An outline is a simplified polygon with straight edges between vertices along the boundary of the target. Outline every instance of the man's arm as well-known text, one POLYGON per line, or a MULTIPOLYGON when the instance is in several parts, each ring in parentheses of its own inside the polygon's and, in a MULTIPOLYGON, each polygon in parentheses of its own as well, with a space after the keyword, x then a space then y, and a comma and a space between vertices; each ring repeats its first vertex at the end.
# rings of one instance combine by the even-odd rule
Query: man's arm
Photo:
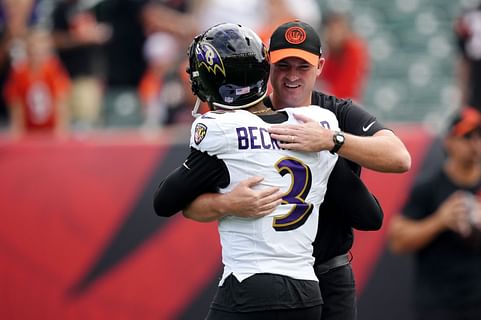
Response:
POLYGON ((408 171, 411 166, 411 158, 409 153, 401 140, 390 130, 384 129, 377 132, 372 136, 368 137, 362 136, 357 136, 345 133, 345 144, 339 149, 338 154, 343 157, 357 163, 362 166, 369 169, 381 172, 387 172, 400 173, 408 171))
MULTIPOLYGON (((343 157, 357 163, 362 166, 376 171, 400 173, 409 170, 411 165, 411 158, 409 153, 400 139, 390 130, 384 129, 377 132, 372 136, 358 136, 345 133, 345 141, 342 147, 339 149, 338 154, 343 157)), ((295 117, 304 123, 301 125, 278 125, 272 126, 269 130, 271 137, 281 142, 279 146, 286 149, 292 150, 313 152, 325 150, 331 150, 334 146, 333 137, 334 131, 322 127, 317 123, 311 119, 302 115, 296 114, 295 117)))
POLYGON ((339 158, 329 178, 327 189, 324 201, 332 203, 335 207, 337 212, 343 214, 349 222, 349 225, 358 230, 369 231, 378 230, 381 228, 383 220, 383 210, 376 198, 369 191, 362 181, 350 168, 345 159, 339 158))
POLYGON ((192 148, 191 153, 183 165, 174 170, 168 177, 161 182, 154 195, 153 205, 156 213, 160 216, 169 217, 182 210, 185 217, 200 222, 208 222, 217 220, 228 214, 246 217, 261 217, 270 213, 280 204, 283 193, 276 187, 265 188, 261 190, 254 190, 254 186, 262 181, 262 177, 252 177, 243 181, 231 191, 225 194, 217 193, 218 188, 227 186, 229 182, 229 174, 223 161, 192 148))
POLYGON ((229 192, 224 194, 218 193, 211 193, 200 195, 182 211, 185 217, 199 222, 208 222, 220 219, 226 215, 234 215, 242 217, 257 218, 267 215, 274 211, 277 206, 281 204, 283 193, 276 187, 271 187, 260 190, 253 189, 253 187, 262 181, 263 177, 251 177, 239 183, 234 189, 229 192))
POLYGON ((447 230, 451 230, 465 236, 469 229, 469 223, 466 219, 466 201, 462 193, 454 193, 432 214, 423 219, 417 220, 400 215, 394 217, 391 223, 389 232, 390 246, 392 251, 396 253, 407 253, 416 251, 422 249, 430 243, 442 232, 447 230))

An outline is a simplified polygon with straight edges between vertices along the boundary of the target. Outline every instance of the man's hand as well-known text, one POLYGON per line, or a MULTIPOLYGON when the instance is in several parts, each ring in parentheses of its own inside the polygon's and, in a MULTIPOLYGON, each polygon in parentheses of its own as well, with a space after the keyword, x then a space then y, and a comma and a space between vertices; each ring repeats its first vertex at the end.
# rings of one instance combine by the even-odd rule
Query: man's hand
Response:
POLYGON ((269 187, 258 190, 253 188, 264 179, 261 177, 251 177, 241 182, 229 192, 224 194, 218 193, 211 193, 201 195, 197 198, 188 206, 183 211, 184 217, 200 222, 209 222, 214 221, 229 215, 247 218, 260 218, 273 212, 277 206, 281 204, 283 194, 278 187, 269 187))
POLYGON ((302 124, 296 124, 274 125, 270 127, 269 132, 272 138, 280 142, 279 146, 284 149, 311 152, 318 152, 324 150, 331 150, 334 146, 332 138, 333 134, 331 130, 321 127, 317 122, 306 116, 298 114, 294 114, 294 117, 298 120, 302 122, 302 124))
POLYGON ((252 177, 242 181, 233 189, 224 195, 222 202, 226 203, 226 207, 229 214, 241 217, 260 218, 273 212, 277 206, 281 204, 283 194, 278 187, 271 187, 258 190, 252 188, 264 180, 262 177, 252 177))
MULTIPOLYGON (((411 165, 411 157, 403 143, 393 132, 387 129, 378 130, 373 136, 357 136, 344 132, 345 138, 345 142, 341 148, 336 153, 342 157, 372 170, 382 172, 402 173, 408 171, 411 165)), ((295 118, 299 120, 303 124, 273 125, 269 130, 272 138, 278 140, 280 148, 292 150, 311 152, 317 152, 325 150, 332 150, 334 146, 333 137, 334 131, 321 127, 319 123, 303 115, 298 114, 294 114, 295 118)))
POLYGON ((439 219, 444 227, 458 233, 463 236, 468 236, 471 232, 471 226, 469 221, 470 201, 476 201, 473 199, 471 199, 470 195, 467 195, 463 192, 458 192, 454 193, 446 199, 438 209, 436 214, 439 219))
POLYGON ((481 231, 481 199, 477 196, 473 196, 474 204, 474 205, 471 212, 470 213, 470 221, 471 225, 476 227, 477 229, 481 231))

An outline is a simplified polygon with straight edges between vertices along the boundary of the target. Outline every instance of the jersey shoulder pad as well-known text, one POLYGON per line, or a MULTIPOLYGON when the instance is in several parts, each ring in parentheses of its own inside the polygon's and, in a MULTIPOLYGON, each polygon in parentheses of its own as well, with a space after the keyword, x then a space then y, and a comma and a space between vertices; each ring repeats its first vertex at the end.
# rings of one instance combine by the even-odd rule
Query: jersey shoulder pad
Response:
POLYGON ((195 120, 191 127, 190 146, 203 152, 207 152, 212 155, 216 155, 225 143, 224 132, 221 126, 220 127, 221 122, 216 115, 209 115, 210 111, 195 120))

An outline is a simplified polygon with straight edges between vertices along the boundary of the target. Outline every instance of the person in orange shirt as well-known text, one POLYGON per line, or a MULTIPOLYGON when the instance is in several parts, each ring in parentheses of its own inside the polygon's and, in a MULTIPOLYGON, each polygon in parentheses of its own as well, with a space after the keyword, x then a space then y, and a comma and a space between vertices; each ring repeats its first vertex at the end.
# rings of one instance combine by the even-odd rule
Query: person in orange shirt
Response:
POLYGON ((350 98, 358 102, 362 101, 362 95, 367 79, 369 68, 369 57, 365 42, 352 30, 347 15, 340 13, 329 13, 323 21, 324 38, 326 43, 326 61, 319 82, 320 88, 327 93, 342 98, 350 98))
POLYGON ((65 103, 70 87, 70 81, 57 57, 53 54, 51 38, 46 31, 35 29, 30 31, 26 39, 26 59, 13 67, 6 82, 4 93, 10 112, 10 119, 13 135, 18 137, 28 133, 36 133, 40 132, 51 133, 61 137, 66 135, 69 122, 67 107, 65 103))

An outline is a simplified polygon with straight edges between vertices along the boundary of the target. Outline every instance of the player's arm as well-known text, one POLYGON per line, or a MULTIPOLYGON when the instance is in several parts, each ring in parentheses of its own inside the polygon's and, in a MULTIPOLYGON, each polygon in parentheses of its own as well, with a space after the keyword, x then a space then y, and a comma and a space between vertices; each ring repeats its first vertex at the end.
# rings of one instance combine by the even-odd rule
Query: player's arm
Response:
POLYGON ((193 148, 191 148, 191 152, 184 163, 165 178, 160 184, 154 194, 153 205, 155 212, 160 216, 169 217, 182 210, 197 197, 204 193, 215 192, 220 188, 227 186, 230 178, 226 167, 223 161, 193 148))
POLYGON ((194 220, 203 222, 216 220, 226 215, 233 215, 241 217, 256 218, 264 216, 273 212, 277 206, 281 204, 283 193, 276 187, 263 188, 259 190, 253 188, 262 181, 263 177, 251 177, 242 181, 229 192, 224 194, 216 193, 202 194, 186 207, 183 211, 184 216, 194 220))
POLYGON ((344 159, 339 158, 329 178, 325 197, 325 201, 330 201, 334 204, 338 212, 343 213, 351 226, 356 229, 365 231, 378 230, 381 228, 383 220, 383 210, 376 198, 372 195, 359 177, 352 171, 347 163, 344 159))

